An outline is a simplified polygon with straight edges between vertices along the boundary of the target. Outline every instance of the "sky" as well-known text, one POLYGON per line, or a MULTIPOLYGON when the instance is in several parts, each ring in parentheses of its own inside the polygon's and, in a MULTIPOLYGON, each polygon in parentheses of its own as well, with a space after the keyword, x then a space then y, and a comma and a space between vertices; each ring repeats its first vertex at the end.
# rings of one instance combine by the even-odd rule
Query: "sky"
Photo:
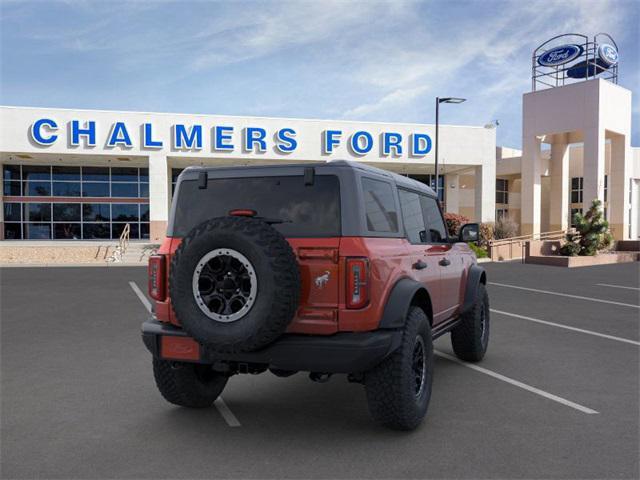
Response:
POLYGON ((634 92, 632 145, 640 147, 640 0, 590 0, 354 1, 131 1, 127 2, 103 0, 30 1, 0 0, 0 105, 116 110, 419 123, 434 123, 434 97, 458 96, 469 99, 461 105, 442 105, 440 119, 443 124, 482 125, 498 120, 497 144, 520 148, 522 95, 531 90, 531 53, 539 44, 558 34, 573 32, 592 36, 599 32, 609 32, 620 46, 619 83, 634 92))

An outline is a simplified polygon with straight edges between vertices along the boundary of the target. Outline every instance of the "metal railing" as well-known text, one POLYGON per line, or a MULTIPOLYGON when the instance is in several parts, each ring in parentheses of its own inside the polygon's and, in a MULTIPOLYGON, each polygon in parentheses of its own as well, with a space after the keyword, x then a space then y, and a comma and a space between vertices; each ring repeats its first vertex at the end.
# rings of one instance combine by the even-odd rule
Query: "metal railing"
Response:
POLYGON ((492 260, 496 260, 493 256, 501 256, 496 252, 499 246, 509 259, 520 258, 525 258, 526 244, 533 241, 543 241, 560 240, 564 239, 569 232, 574 232, 574 229, 551 231, 543 232, 495 240, 490 240, 488 243, 492 260))
POLYGON ((105 260, 108 262, 122 262, 123 257, 125 252, 129 245, 130 239, 130 232, 131 228, 129 223, 127 223, 124 228, 119 238, 118 246, 117 246, 112 254, 105 260))
POLYGON ((554 239, 563 238, 568 232, 568 230, 559 230, 555 231, 543 232, 507 238, 505 239, 490 240, 489 243, 490 246, 496 246, 516 242, 526 241, 543 240, 550 240, 554 239))

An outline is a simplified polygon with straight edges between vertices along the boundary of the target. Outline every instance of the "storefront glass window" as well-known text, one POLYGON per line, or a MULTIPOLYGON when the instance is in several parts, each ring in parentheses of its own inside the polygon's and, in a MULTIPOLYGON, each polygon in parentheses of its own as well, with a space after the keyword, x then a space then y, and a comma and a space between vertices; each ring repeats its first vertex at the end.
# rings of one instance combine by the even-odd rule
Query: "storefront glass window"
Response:
POLYGON ((24 239, 39 239, 41 240, 46 239, 51 239, 51 223, 26 223, 23 225, 24 229, 24 239))
POLYGON ((22 165, 22 179, 26 181, 36 181, 34 180, 51 181, 51 167, 47 166, 40 166, 22 165))
POLYGON ((51 221, 51 203, 25 203, 24 214, 24 219, 30 222, 47 221, 51 221))
POLYGON ((4 239, 117 239, 127 222, 131 225, 131 239, 149 238, 149 203, 122 203, 121 198, 149 198, 149 168, 127 167, 100 167, 17 165, 2 165, 3 195, 7 200, 4 204, 4 239), (82 197, 100 197, 100 202, 81 202, 82 197), (9 197, 24 197, 43 197, 41 202, 27 201, 36 199, 16 198, 12 201, 9 197), (112 219, 118 224, 112 227, 112 219))
POLYGON ((82 238, 81 233, 81 224, 77 223, 54 223, 54 239, 73 239, 78 240, 82 238))
POLYGON ((177 182, 177 180, 180 174, 185 169, 179 168, 174 168, 172 169, 171 192, 172 196, 174 194, 177 182))
POLYGON ((571 203, 583 203, 583 177, 573 177, 571 180, 571 203))
POLYGON ((22 239, 22 223, 5 223, 4 226, 5 240, 13 240, 22 239))
POLYGON ((3 181, 3 192, 4 196, 22 196, 21 182, 17 181, 3 181))
POLYGON ((508 180, 504 179, 496 179, 496 203, 501 204, 508 204, 508 180))
POLYGON ((48 181, 29 181, 25 183, 24 192, 25 196, 51 196, 51 183, 48 181))
POLYGON ((52 183, 53 187, 53 196, 70 197, 79 197, 81 193, 81 187, 79 182, 59 182, 55 181, 52 183))
POLYGON ((52 177, 53 181, 71 181, 80 182, 80 167, 53 166, 52 169, 52 177))
POLYGON ((139 194, 138 191, 138 183, 112 183, 112 188, 111 197, 124 197, 137 198, 139 194))
POLYGON ((4 222, 11 222, 15 221, 19 222, 22 220, 21 209, 21 203, 4 203, 4 222))
POLYGON ((139 216, 138 211, 138 204, 112 204, 112 218, 114 222, 118 222, 123 221, 127 222, 132 221, 138 221, 139 216))
POLYGON ((83 239, 107 239, 111 238, 110 227, 110 223, 83 223, 83 239))
POLYGON ((110 204, 106 203, 90 203, 82 205, 83 217, 83 221, 111 221, 110 204))
POLYGON ((63 203, 59 204, 53 204, 53 222, 62 221, 80 221, 80 215, 81 205, 77 203, 72 203, 66 204, 63 203))
POLYGON ((109 182, 110 178, 109 171, 109 167, 82 167, 82 181, 100 181, 109 182))

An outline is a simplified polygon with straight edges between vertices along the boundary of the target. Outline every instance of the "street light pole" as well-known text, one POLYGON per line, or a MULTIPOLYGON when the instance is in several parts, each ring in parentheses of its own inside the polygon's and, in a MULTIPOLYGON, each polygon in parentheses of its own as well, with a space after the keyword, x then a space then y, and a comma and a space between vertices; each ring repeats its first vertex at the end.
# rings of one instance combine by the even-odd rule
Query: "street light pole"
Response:
POLYGON ((440 98, 436 96, 436 103, 435 126, 435 188, 436 198, 439 203, 439 185, 438 178, 439 174, 438 167, 439 166, 438 161, 439 134, 439 110, 440 98))
POLYGON ((445 98, 436 97, 436 104, 435 127, 435 176, 435 189, 436 197, 439 202, 439 166, 438 159, 439 137, 439 107, 440 103, 453 103, 455 104, 462 103, 467 100, 463 98, 453 97, 443 97, 445 98))

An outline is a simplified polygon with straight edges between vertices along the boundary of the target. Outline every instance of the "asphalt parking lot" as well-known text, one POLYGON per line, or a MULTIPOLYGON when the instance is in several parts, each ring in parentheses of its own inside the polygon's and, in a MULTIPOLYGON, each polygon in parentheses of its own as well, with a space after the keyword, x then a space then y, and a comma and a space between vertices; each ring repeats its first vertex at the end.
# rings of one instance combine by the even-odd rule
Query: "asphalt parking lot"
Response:
POLYGON ((639 478, 639 420, 640 284, 638 263, 574 269, 505 263, 487 265, 492 313, 490 349, 479 370, 452 361, 448 335, 435 342, 438 355, 430 410, 424 425, 413 433, 398 433, 374 425, 369 418, 363 388, 338 376, 326 384, 311 383, 303 373, 284 379, 269 374, 233 376, 223 394, 224 403, 207 410, 185 410, 164 403, 153 383, 149 354, 140 341, 139 328, 148 312, 129 282, 146 289, 145 268, 8 268, 0 270, 1 404, 1 478, 532 478, 639 478))

